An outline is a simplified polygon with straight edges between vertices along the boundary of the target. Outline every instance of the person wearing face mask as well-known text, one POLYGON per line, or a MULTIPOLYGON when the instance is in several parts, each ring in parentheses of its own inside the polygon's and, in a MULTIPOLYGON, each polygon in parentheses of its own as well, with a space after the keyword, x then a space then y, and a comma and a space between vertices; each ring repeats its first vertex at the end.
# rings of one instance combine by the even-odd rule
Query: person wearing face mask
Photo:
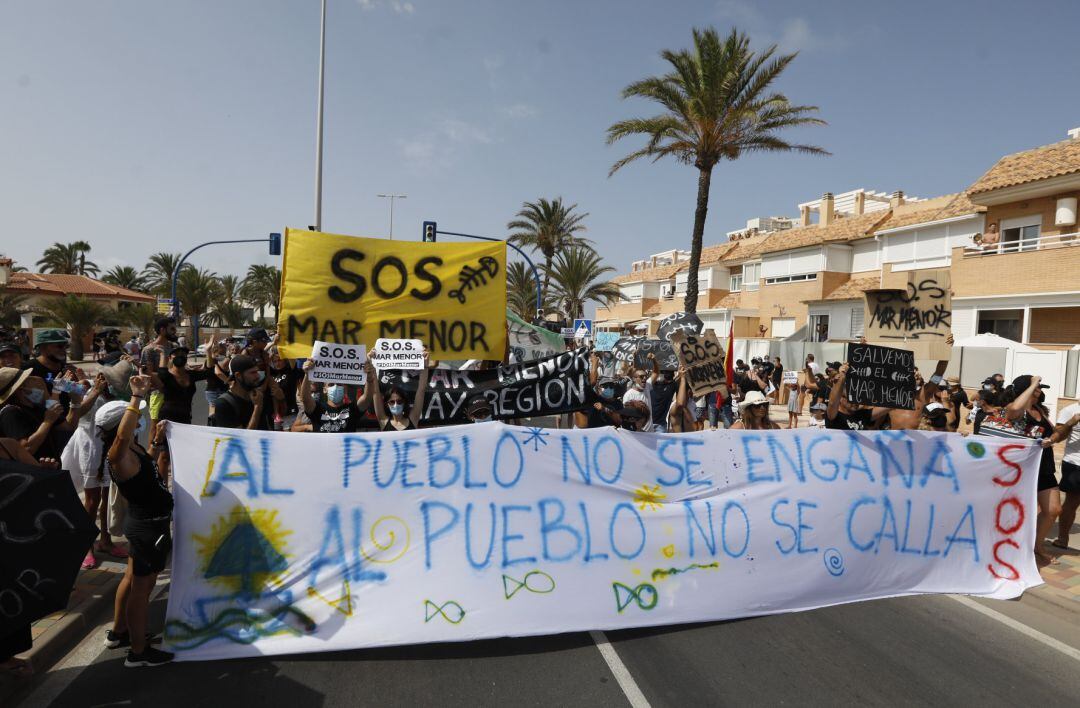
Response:
POLYGON ((35 331, 34 340, 34 345, 37 356, 30 363, 29 368, 33 376, 40 378, 45 384, 48 391, 52 391, 53 383, 62 376, 67 366, 67 358, 69 343, 69 338, 66 330, 58 329, 43 329, 35 331))
POLYGON ((888 418, 891 409, 879 407, 872 408, 858 404, 854 404, 849 401, 846 394, 846 377, 850 369, 850 363, 844 363, 840 368, 835 380, 831 384, 825 419, 825 427, 829 429, 848 430, 867 430, 876 429, 882 421, 888 418))
MULTIPOLYGON (((623 408, 627 407, 630 403, 635 402, 643 404, 647 411, 646 421, 636 426, 641 432, 651 432, 653 428, 653 413, 650 406, 652 381, 650 375, 643 369, 637 368, 632 371, 631 378, 631 384, 622 397, 623 408)), ((655 362, 653 355, 649 354, 648 356, 655 362)))
POLYGON ((314 386, 310 377, 310 372, 314 365, 313 359, 307 359, 303 366, 304 376, 300 386, 300 395, 306 414, 311 422, 312 432, 321 433, 353 433, 357 431, 362 417, 369 406, 372 386, 377 386, 377 377, 369 377, 364 393, 356 400, 346 404, 346 386, 337 383, 324 385, 322 399, 316 400, 313 394, 314 386))
POLYGON ((595 389, 597 393, 596 399, 589 408, 574 414, 576 428, 598 428, 612 426, 621 428, 623 421, 619 411, 624 407, 617 396, 615 381, 609 377, 604 377, 599 379, 595 389))
POLYGON ((158 419, 179 423, 190 424, 192 420, 192 404, 197 382, 208 379, 209 372, 202 367, 191 369, 187 368, 189 351, 186 347, 175 346, 167 357, 162 352, 157 371, 151 377, 154 388, 162 393, 163 400, 158 412, 158 419))
POLYGON ((64 411, 56 399, 50 398, 44 380, 32 374, 31 369, 2 368, 0 372, 0 436, 19 440, 29 454, 36 458, 59 459, 69 436, 57 429, 64 416, 64 411))
POLYGON ((381 430, 385 432, 411 430, 419 427, 429 376, 429 371, 432 364, 425 350, 424 357, 425 365, 419 374, 416 392, 413 403, 409 405, 407 395, 401 388, 394 386, 384 396, 378 384, 376 371, 369 359, 366 366, 369 384, 375 382, 371 389, 375 412, 381 430))
MULTIPOLYGON (((1011 385, 1005 392, 1003 418, 1012 423, 1018 436, 1039 440, 1051 438, 1054 433, 1055 427, 1045 403, 1044 389, 1050 388, 1042 383, 1039 376, 1022 375, 1015 378, 1011 385)), ((1054 453, 1052 447, 1044 446, 1042 452, 1037 484, 1038 515, 1036 523, 1035 547, 1034 551, 1038 565, 1057 563, 1058 559, 1045 551, 1043 545, 1045 539, 1061 511, 1061 505, 1054 453)), ((980 428, 981 434, 1004 436, 1000 429, 985 425, 980 428)))
POLYGON ((465 402, 464 410, 465 414, 472 423, 482 423, 491 422, 493 418, 492 408, 490 403, 486 397, 481 393, 476 393, 465 402))
POLYGON ((669 420, 668 412, 677 392, 678 384, 675 380, 674 372, 660 370, 659 363, 651 352, 648 357, 652 365, 652 371, 648 381, 648 401, 651 415, 652 431, 662 433, 667 431, 669 420))
POLYGON ((273 430, 270 411, 266 406, 266 374, 258 369, 257 364, 252 358, 245 355, 237 355, 230 361, 230 386, 228 391, 219 398, 215 410, 215 423, 217 427, 257 430, 273 430))
MULTIPOLYGON (((163 362, 168 360, 178 340, 177 324, 174 317, 159 317, 154 324, 156 338, 140 351, 140 374, 145 375, 151 375, 157 372, 159 368, 165 368, 163 362)), ((152 429, 161 417, 161 409, 164 404, 164 392, 158 388, 152 391, 148 401, 152 429)))
POLYGON ((275 426, 281 429, 288 429, 295 420, 298 413, 298 388, 304 373, 290 361, 281 357, 275 346, 270 352, 270 365, 268 374, 272 381, 283 394, 281 400, 275 399, 275 426))

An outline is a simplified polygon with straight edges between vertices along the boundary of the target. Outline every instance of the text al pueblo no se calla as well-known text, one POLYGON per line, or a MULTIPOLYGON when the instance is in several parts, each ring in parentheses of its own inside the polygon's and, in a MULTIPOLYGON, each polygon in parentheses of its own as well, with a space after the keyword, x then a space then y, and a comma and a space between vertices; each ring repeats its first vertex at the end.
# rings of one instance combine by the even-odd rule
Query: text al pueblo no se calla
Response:
POLYGON ((165 640, 188 660, 700 621, 797 610, 907 593, 958 592, 1005 599, 1041 582, 1032 557, 1038 448, 1024 444, 924 432, 756 431, 653 435, 607 429, 562 431, 491 423, 386 434, 301 436, 171 425, 178 523, 165 640))
POLYGON ((506 243, 434 243, 391 241, 286 229, 279 320, 279 347, 286 358, 305 358, 316 341, 366 345, 370 349, 379 338, 422 340, 433 358, 502 360, 506 344, 506 243))

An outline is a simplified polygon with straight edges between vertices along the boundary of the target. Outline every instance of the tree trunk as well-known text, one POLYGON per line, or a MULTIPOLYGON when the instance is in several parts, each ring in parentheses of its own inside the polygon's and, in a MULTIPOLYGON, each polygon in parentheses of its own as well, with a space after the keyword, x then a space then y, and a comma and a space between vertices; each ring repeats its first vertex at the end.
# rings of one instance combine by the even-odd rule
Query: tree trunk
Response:
POLYGON ((712 167, 707 168, 699 168, 699 176, 697 198, 688 274, 687 289, 684 304, 685 313, 696 313, 698 296, 698 274, 702 249, 703 234, 707 213, 712 167))
POLYGON ((545 261, 544 274, 542 282, 541 297, 541 305, 546 308, 546 304, 548 300, 548 294, 550 278, 550 268, 552 259, 554 254, 549 255, 545 253, 545 261))

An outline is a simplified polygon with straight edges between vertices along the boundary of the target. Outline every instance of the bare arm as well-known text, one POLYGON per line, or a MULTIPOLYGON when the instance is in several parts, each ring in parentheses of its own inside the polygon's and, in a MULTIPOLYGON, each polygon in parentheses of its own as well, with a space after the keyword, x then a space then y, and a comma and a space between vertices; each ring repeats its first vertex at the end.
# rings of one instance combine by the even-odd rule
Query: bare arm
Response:
POLYGON ((377 372, 370 360, 365 365, 369 383, 374 409, 380 428, 384 428, 389 418, 387 413, 384 399, 378 379, 377 372))
POLYGON ((599 372, 599 355, 594 351, 590 356, 589 386, 595 386, 598 380, 599 372))
POLYGON ((688 395, 687 375, 685 367, 680 367, 678 374, 680 380, 676 400, 677 406, 686 406, 688 395))
POLYGON ((1068 438, 1077 424, 1080 424, 1080 414, 1076 414, 1070 420, 1065 423, 1060 423, 1056 425, 1053 434, 1044 442, 1044 446, 1051 446, 1060 442, 1068 438))
POLYGON ((1031 385, 1005 408, 1005 416, 1007 420, 1015 420, 1022 416, 1029 405, 1036 391, 1038 390, 1041 383, 1041 377, 1037 376, 1033 376, 1031 380, 1031 385))
POLYGON ((26 450, 32 455, 36 455, 38 450, 44 442, 52 428, 63 415, 63 410, 61 406, 57 405, 50 408, 46 409, 42 422, 31 436, 25 440, 21 441, 26 450))
POLYGON ((826 418, 832 420, 839 412, 839 406, 846 378, 846 375, 849 369, 849 364, 845 362, 841 367, 836 380, 831 389, 826 414, 826 418))
POLYGON ((410 411, 410 419, 414 427, 418 427, 426 395, 430 371, 430 363, 425 351, 425 366, 420 375, 417 386, 417 390, 412 407, 410 411))
POLYGON ((263 408, 265 401, 265 385, 251 391, 251 401, 254 405, 252 415, 247 426, 248 430, 256 430, 262 419, 263 408))
POLYGON ((107 458, 113 472, 119 479, 129 479, 138 473, 139 464, 130 447, 140 417, 139 404, 150 391, 150 382, 149 377, 142 375, 131 377, 130 384, 132 393, 131 400, 124 413, 118 427, 116 436, 107 454, 107 458))
POLYGON ((313 386, 309 374, 310 369, 314 366, 313 360, 307 359, 303 365, 303 369, 304 375, 301 382, 301 398, 305 413, 310 416, 316 407, 314 398, 312 392, 313 386))

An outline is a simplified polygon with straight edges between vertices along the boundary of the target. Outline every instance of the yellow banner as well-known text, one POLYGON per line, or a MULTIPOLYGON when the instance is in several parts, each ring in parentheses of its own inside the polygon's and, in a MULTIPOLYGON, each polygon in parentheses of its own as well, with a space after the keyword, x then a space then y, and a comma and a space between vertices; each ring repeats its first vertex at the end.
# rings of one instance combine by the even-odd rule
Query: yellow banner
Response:
POLYGON ((315 341, 373 346, 378 338, 422 339, 434 359, 502 359, 505 351, 506 308, 506 245, 501 242, 461 243, 431 243, 362 238, 293 229, 286 229, 278 329, 278 346, 285 358, 307 358, 315 341))

